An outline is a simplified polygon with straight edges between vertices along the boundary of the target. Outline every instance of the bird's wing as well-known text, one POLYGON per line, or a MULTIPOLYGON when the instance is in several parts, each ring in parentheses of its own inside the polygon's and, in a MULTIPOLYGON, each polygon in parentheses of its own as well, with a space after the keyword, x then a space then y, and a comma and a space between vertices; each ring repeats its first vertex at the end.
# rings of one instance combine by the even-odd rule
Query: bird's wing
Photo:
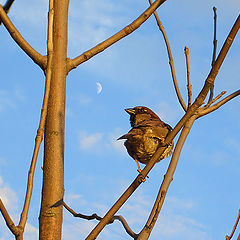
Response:
POLYGON ((128 139, 134 136, 136 136, 142 134, 142 129, 140 128, 134 128, 136 127, 132 128, 127 134, 125 134, 117 139, 117 140, 124 139, 128 139))

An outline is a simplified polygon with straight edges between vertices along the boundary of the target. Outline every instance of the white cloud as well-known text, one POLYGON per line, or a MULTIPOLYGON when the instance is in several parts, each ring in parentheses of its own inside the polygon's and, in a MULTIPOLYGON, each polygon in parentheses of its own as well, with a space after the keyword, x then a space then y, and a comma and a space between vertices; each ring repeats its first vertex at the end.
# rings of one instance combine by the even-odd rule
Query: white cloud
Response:
POLYGON ((16 21, 20 21, 33 25, 33 26, 40 25, 44 25, 42 24, 46 23, 47 17, 48 5, 48 1, 46 0, 41 0, 39 1, 32 1, 30 5, 28 1, 21 1, 21 3, 20 3, 16 1, 13 5, 10 12, 12 16, 13 16, 18 20, 16 21))
MULTIPOLYGON (((157 115, 164 121, 167 123, 171 122, 175 122, 178 118, 179 120, 179 116, 181 116, 181 110, 179 106, 178 105, 174 105, 174 108, 173 105, 168 103, 169 102, 161 101, 158 105, 157 103, 156 111, 157 115)), ((173 125, 172 127, 174 127, 173 125)))
POLYGON ((181 199, 171 196, 168 196, 167 199, 169 205, 171 205, 171 207, 180 209, 191 209, 195 207, 195 203, 191 200, 181 199))
POLYGON ((15 107, 15 103, 13 101, 10 93, 4 90, 0 90, 0 112, 7 108, 13 108, 15 107))
POLYGON ((121 15, 117 14, 121 8, 119 4, 113 3, 109 0, 105 0, 100 2, 98 0, 82 1, 70 2, 70 8, 69 35, 69 39, 71 43, 71 47, 78 50, 83 47, 85 48, 90 47, 102 41, 106 38, 110 36, 112 28, 113 28, 121 24, 122 20, 121 15))
POLYGON ((95 148, 100 144, 100 140, 101 141, 103 136, 102 133, 99 133, 89 134, 85 132, 81 132, 79 135, 79 141, 81 150, 82 149, 86 149, 84 150, 89 149, 95 148))
POLYGON ((117 128, 111 132, 105 133, 100 132, 94 133, 88 133, 85 131, 80 132, 79 135, 79 145, 80 149, 85 150, 90 150, 96 152, 105 152, 103 151, 108 150, 112 149, 120 153, 125 153, 126 151, 124 146, 123 145, 123 141, 119 141, 117 140, 123 133, 121 129, 117 128))
POLYGON ((167 215, 167 214, 164 216, 160 216, 160 218, 157 224, 159 225, 155 227, 155 228, 152 235, 153 239, 161 238, 164 239, 168 240, 173 239, 184 239, 205 240, 209 240, 211 239, 207 232, 206 233, 207 227, 205 226, 193 219, 178 215, 167 215))
POLYGON ((91 101, 92 103, 92 98, 90 98, 90 97, 83 94, 79 94, 76 98, 77 102, 78 102, 82 105, 86 105, 90 103, 91 101))
MULTIPOLYGON (((184 213, 180 215, 176 213, 180 208, 182 212, 194 210, 196 204, 190 199, 180 199, 177 197, 173 196, 167 198, 162 211, 151 235, 150 239, 154 240, 163 239, 169 240, 174 239, 182 240, 183 239, 209 240, 211 239, 207 233, 208 227, 195 219, 185 215, 184 213)), ((131 197, 120 210, 117 214, 121 215, 125 218, 132 229, 136 232, 140 231, 144 225, 148 217, 153 204, 152 199, 141 190, 140 190, 131 197)), ((70 214, 66 213, 65 214, 64 230, 63 239, 69 239, 73 240, 86 237, 89 232, 93 229, 97 222, 97 220, 89 221, 78 218, 72 218, 70 214)), ((115 239, 117 240, 129 238, 121 224, 117 220, 112 224, 107 226, 99 236, 98 238, 107 240, 110 239, 115 239)), ((78 208, 81 208, 83 212, 88 212, 93 208, 102 217, 108 210, 108 206, 95 199, 90 201, 81 196, 76 195, 77 198, 73 197, 77 202, 79 198, 88 204, 84 205, 78 202, 78 208)), ((122 184, 118 184, 119 188, 122 184)))
POLYGON ((25 101, 26 98, 22 91, 20 87, 14 87, 11 91, 7 91, 7 90, 0 89, 0 112, 7 109, 12 108, 10 109, 16 108, 18 103, 21 102, 25 101))
POLYGON ((5 183, 4 182, 1 176, 0 177, 0 195, 1 199, 3 202, 8 211, 16 210, 18 199, 16 193, 5 183))
POLYGON ((24 232, 24 239, 27 240, 37 239, 38 237, 38 228, 37 228, 34 226, 28 223, 26 224, 26 228, 24 232))

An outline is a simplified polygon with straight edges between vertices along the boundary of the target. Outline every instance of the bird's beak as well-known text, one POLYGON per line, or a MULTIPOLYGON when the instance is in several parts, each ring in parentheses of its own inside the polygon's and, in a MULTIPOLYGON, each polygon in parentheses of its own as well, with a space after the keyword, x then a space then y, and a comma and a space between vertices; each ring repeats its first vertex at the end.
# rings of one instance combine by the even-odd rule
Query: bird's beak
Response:
POLYGON ((127 108, 129 109, 125 109, 126 112, 131 115, 135 114, 135 110, 131 108, 127 108))

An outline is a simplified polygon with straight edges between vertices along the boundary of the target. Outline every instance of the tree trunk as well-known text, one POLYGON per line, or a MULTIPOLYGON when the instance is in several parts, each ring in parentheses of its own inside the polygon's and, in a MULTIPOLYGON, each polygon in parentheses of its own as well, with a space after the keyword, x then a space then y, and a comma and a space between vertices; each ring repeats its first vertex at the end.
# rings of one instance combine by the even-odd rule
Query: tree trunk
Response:
POLYGON ((66 84, 66 70, 67 48, 67 34, 68 10, 69 0, 54 0, 53 7, 54 11, 53 28, 53 55, 52 74, 50 91, 45 129, 44 142, 44 154, 43 177, 42 199, 39 223, 39 238, 42 240, 57 240, 61 239, 62 225, 62 205, 56 204, 63 199, 64 193, 64 143, 65 121, 65 106, 66 84))

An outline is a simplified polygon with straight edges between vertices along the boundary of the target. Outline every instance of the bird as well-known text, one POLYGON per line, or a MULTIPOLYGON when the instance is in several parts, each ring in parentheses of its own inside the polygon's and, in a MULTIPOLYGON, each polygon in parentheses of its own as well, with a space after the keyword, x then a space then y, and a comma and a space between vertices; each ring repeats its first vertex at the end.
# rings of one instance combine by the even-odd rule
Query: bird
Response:
POLYGON ((167 157, 171 156, 174 144, 173 141, 167 145, 165 144, 165 140, 168 134, 172 131, 172 127, 164 122, 150 109, 144 106, 136 106, 138 107, 124 109, 130 116, 130 120, 131 130, 126 134, 118 138, 118 140, 122 139, 126 139, 124 143, 125 146, 129 155, 136 161, 139 173, 141 173, 141 169, 139 163, 147 164, 150 160, 159 147, 166 147, 163 153, 159 158, 157 162, 167 157))

